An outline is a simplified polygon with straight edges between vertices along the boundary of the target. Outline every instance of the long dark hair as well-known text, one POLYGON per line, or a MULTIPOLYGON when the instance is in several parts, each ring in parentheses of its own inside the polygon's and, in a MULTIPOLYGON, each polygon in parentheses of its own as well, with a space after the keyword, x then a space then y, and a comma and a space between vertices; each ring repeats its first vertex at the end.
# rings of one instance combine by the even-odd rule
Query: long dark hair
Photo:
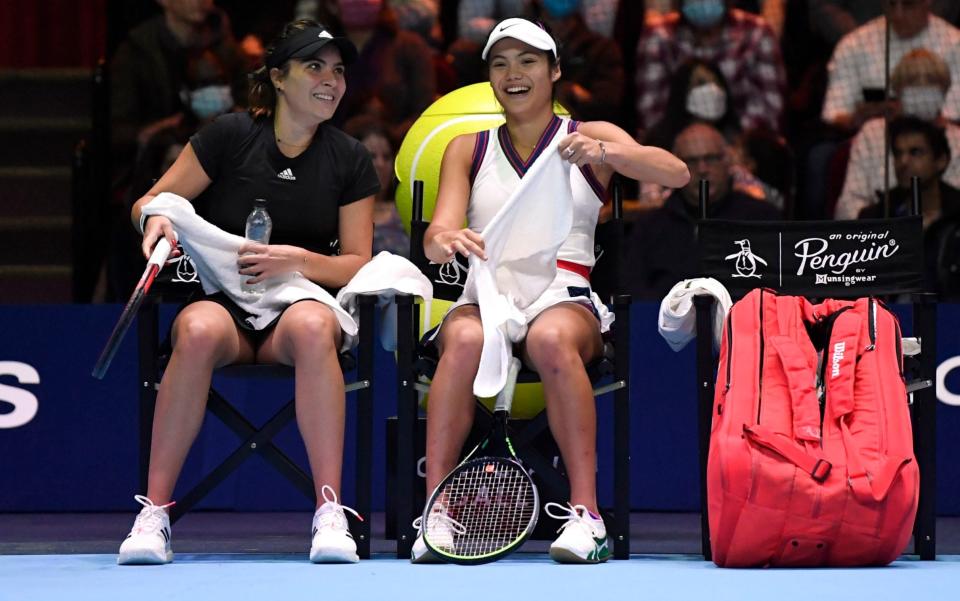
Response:
POLYGON ((734 110, 730 89, 725 77, 717 66, 712 63, 699 59, 691 59, 679 67, 671 77, 666 111, 663 116, 647 133, 644 140, 645 144, 667 149, 672 149, 675 137, 690 124, 704 120, 687 111, 687 96, 690 90, 690 82, 692 74, 700 66, 711 72, 726 95, 726 110, 719 120, 711 124, 728 139, 740 132, 739 122, 734 110))
MULTIPOLYGON (((263 65, 248 75, 250 82, 248 94, 248 110, 254 119, 267 118, 272 116, 276 109, 277 95, 267 67, 263 65)), ((265 50, 264 62, 275 51, 284 40, 295 35, 308 28, 321 26, 316 21, 309 19, 301 19, 287 23, 279 35, 274 38, 265 50)), ((286 61, 280 68, 285 77, 289 72, 290 62, 286 61)))

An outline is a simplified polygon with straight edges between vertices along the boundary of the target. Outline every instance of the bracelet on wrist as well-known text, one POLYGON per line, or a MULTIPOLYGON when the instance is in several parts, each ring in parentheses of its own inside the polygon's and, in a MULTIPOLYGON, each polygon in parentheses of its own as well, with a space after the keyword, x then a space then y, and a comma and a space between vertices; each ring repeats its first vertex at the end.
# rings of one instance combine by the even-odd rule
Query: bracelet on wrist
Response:
POLYGON ((144 235, 146 222, 150 216, 141 212, 139 220, 139 231, 141 235, 144 235))
POLYGON ((601 152, 600 157, 599 165, 604 165, 605 161, 606 152, 604 143, 600 140, 596 140, 599 146, 601 152))

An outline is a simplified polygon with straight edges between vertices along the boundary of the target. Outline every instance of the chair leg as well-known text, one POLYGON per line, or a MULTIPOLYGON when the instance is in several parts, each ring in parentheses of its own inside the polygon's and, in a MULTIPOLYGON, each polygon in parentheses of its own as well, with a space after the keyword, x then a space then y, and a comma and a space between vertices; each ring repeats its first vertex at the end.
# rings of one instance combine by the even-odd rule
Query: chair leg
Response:
POLYGON ((629 559, 630 549, 630 468, 629 464, 630 452, 630 400, 629 372, 631 364, 630 358, 630 304, 618 302, 615 306, 617 317, 614 323, 616 339, 618 343, 616 351, 615 376, 618 381, 624 382, 626 386, 614 392, 614 519, 613 527, 614 559, 629 559))
POLYGON ((373 308, 375 298, 363 295, 359 300, 360 310, 360 325, 358 353, 357 376, 359 381, 369 383, 357 392, 356 447, 356 510, 365 518, 354 527, 359 558, 370 558, 371 520, 371 486, 373 422, 373 359, 374 347, 373 324, 374 315, 373 308))
POLYGON ((714 297, 706 295, 697 295, 694 299, 696 313, 698 402, 700 482, 701 520, 701 550, 705 560, 712 560, 708 513, 707 486, 707 466, 712 416, 716 368, 713 353, 713 327, 714 297))
MULTIPOLYGON (((923 560, 934 560, 936 556, 936 408, 937 402, 935 387, 931 386, 913 393, 914 437, 914 450, 920 471, 920 487, 919 502, 914 530, 915 553, 923 560)), ((935 381, 937 338, 937 306, 933 295, 923 294, 914 306, 913 321, 913 333, 921 338, 922 350, 920 357, 920 378, 935 381)))
POLYGON ((414 534, 411 523, 418 508, 413 508, 414 488, 416 484, 416 460, 415 456, 417 419, 417 395, 414 387, 413 364, 414 339, 415 326, 413 297, 399 294, 395 299, 397 306, 397 362, 398 372, 397 439, 396 516, 397 556, 401 560, 410 557, 414 534))
POLYGON ((150 452, 152 441, 152 427, 157 394, 156 386, 159 380, 158 335, 159 320, 157 303, 148 298, 141 308, 137 316, 139 364, 139 482, 141 494, 147 495, 150 452))

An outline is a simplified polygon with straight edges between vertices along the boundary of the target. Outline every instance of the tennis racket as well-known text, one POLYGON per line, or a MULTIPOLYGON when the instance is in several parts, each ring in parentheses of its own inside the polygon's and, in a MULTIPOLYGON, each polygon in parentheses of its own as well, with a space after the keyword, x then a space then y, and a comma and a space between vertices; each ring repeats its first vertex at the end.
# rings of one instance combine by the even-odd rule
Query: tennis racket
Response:
POLYGON ((437 557, 457 564, 482 564, 504 557, 521 546, 536 526, 539 514, 539 494, 530 476, 517 459, 507 432, 510 409, 520 363, 517 358, 511 358, 506 386, 497 397, 491 430, 484 439, 436 488, 427 503, 421 520, 424 543, 437 557), (439 520, 435 513, 446 514, 439 520))
POLYGON ((99 379, 103 378, 111 363, 143 300, 152 285, 155 278, 166 261, 171 251, 170 243, 164 238, 160 238, 148 260, 147 265, 97 361, 92 372, 93 377, 99 379))

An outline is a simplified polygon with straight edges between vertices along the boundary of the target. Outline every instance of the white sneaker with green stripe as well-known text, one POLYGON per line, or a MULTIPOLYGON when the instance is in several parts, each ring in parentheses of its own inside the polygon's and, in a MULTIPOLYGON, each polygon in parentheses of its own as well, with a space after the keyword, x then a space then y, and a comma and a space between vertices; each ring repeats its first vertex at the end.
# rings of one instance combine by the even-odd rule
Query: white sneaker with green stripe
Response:
POLYGON ((551 517, 565 521, 558 530, 560 536, 551 544, 549 552, 552 559, 560 563, 598 563, 606 561, 611 556, 604 523, 601 517, 594 518, 584 505, 565 506, 551 502, 544 505, 545 513, 551 517), (560 513, 551 513, 554 507, 560 513))

